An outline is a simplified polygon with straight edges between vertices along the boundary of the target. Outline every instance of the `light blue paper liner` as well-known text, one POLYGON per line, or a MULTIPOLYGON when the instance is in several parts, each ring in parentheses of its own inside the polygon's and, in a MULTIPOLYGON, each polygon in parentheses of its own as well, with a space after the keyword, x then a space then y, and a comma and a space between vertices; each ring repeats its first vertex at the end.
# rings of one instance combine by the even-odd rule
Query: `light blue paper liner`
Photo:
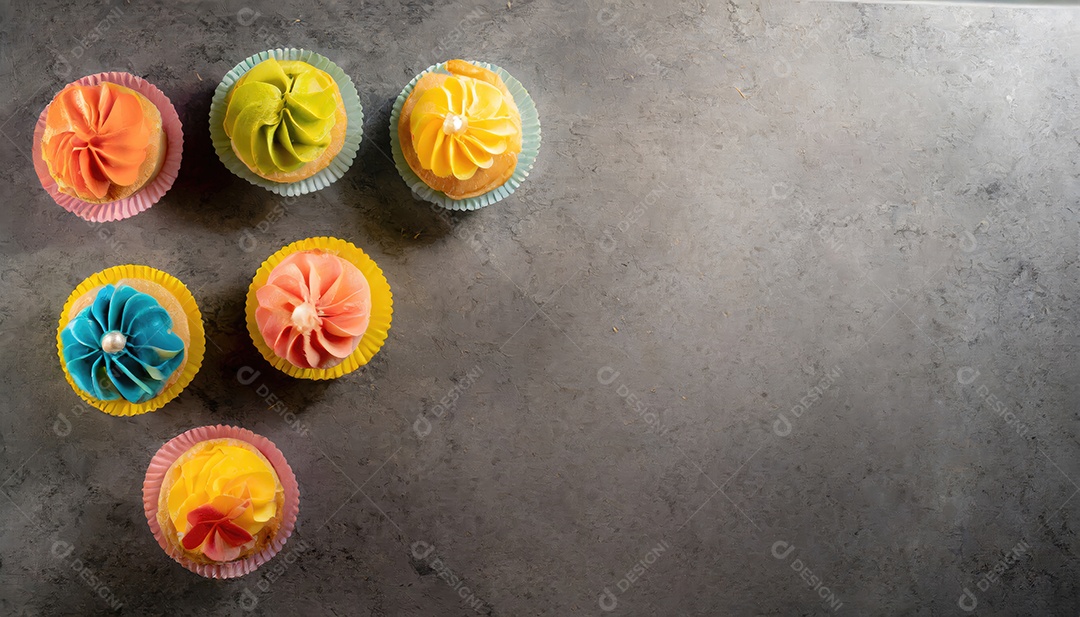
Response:
POLYGON ((251 183, 283 196, 297 196, 323 189, 342 177, 355 160, 363 134, 363 111, 357 90, 351 78, 335 64, 323 56, 308 50, 289 48, 264 51, 245 59, 228 72, 216 89, 210 109, 210 131, 214 148, 224 165, 237 176, 251 183), (225 100, 234 83, 254 66, 270 58, 281 60, 303 61, 329 74, 337 84, 342 97, 348 120, 345 141, 341 150, 326 168, 306 179, 291 183, 280 183, 265 179, 252 172, 236 155, 224 130, 224 122, 226 111, 225 100))
POLYGON ((397 97, 390 118, 390 135, 391 147, 396 168, 401 176, 416 195, 425 200, 450 210, 475 210, 499 202, 514 192, 528 176, 535 162, 541 142, 541 129, 537 110, 535 104, 522 84, 502 68, 489 63, 470 61, 471 63, 488 69, 498 74, 507 86, 520 112, 522 124, 522 150, 519 154, 514 173, 504 184, 488 192, 475 197, 459 200, 451 199, 444 193, 428 186, 409 166, 404 157, 398 133, 398 124, 403 106, 419 80, 424 74, 434 71, 445 74, 450 74, 445 68, 445 62, 433 65, 416 76, 397 97))

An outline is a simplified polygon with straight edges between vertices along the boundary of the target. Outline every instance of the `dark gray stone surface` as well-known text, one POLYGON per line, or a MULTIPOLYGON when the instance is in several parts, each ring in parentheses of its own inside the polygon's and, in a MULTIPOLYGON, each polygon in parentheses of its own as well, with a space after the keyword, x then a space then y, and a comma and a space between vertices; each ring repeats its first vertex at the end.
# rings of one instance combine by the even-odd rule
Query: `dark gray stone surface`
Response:
POLYGON ((0 428, 0 615, 72 615, 136 615, 547 615, 636 615, 953 614, 1078 614, 1077 378, 1080 19, 1075 11, 729 2, 436 2, 119 2, 93 7, 43 0, 0 7, 0 225, 0 428), (215 423, 242 425, 276 441, 297 473, 303 492, 298 530, 283 554, 251 577, 225 582, 200 579, 166 558, 146 528, 140 494, 144 468, 160 444, 188 428, 215 423), (446 215, 414 200, 387 158, 389 103, 416 72, 449 56, 482 59, 504 66, 530 88, 541 113, 545 140, 532 178, 512 199, 472 215, 446 215), (227 173, 210 148, 206 113, 219 77, 245 56, 277 45, 311 48, 333 59, 357 81, 367 115, 359 159, 343 182, 288 203, 227 173), (167 270, 191 287, 203 310, 209 343, 204 367, 182 396, 156 413, 124 420, 81 410, 57 363, 54 329, 65 298, 80 279, 128 261, 167 270), (28 157, 34 119, 65 82, 108 69, 148 78, 173 98, 187 132, 183 168, 174 189, 152 210, 118 223, 90 225, 54 205, 38 184, 28 157), (362 371, 330 383, 301 382, 276 373, 258 356, 243 327, 244 292, 260 261, 293 239, 334 234, 364 247, 384 269, 396 295, 393 327, 383 351, 362 371), (267 393, 281 399, 307 432, 268 409, 267 393), (236 377, 245 366, 261 373, 247 386, 236 377), (459 389, 458 399, 438 418, 440 400, 459 389))

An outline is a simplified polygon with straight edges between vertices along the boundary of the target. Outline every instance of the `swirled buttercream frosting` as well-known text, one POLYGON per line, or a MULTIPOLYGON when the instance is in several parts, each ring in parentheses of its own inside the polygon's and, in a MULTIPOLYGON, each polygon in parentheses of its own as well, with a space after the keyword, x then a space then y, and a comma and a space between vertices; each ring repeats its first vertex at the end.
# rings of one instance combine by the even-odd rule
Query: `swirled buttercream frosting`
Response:
POLYGON ((122 398, 132 403, 143 403, 160 394, 170 378, 182 363, 185 353, 183 340, 172 332, 173 319, 154 297, 127 286, 106 285, 97 292, 92 304, 73 317, 61 332, 62 353, 67 371, 80 390, 99 400, 113 400, 122 398))
POLYGON ((355 350, 368 326, 371 312, 371 291, 367 280, 355 265, 333 254, 318 250, 296 252, 283 260, 272 270, 266 284, 256 292, 258 302, 256 321, 263 338, 278 356, 301 368, 328 368, 338 364, 355 350))
POLYGON ((77 196, 89 199, 103 199, 112 185, 127 186, 134 184, 140 179, 140 169, 147 158, 152 136, 151 125, 143 110, 138 93, 110 82, 93 86, 70 85, 60 92, 50 105, 46 118, 47 132, 52 135, 43 144, 42 154, 51 174, 61 186, 73 190, 77 196))
POLYGON ((422 167, 439 177, 453 176, 459 180, 469 179, 480 169, 487 169, 491 167, 495 157, 514 147, 520 152, 520 141, 513 139, 520 131, 514 120, 510 105, 498 87, 479 79, 462 75, 451 75, 442 84, 428 90, 418 99, 410 118, 411 141, 422 167))
POLYGON ((330 145, 338 104, 337 86, 330 75, 302 61, 283 61, 268 59, 255 66, 238 80, 228 102, 224 127, 238 157, 249 167, 264 175, 293 171, 319 158, 330 145))
POLYGON ((185 550, 201 553, 211 560, 221 562, 234 560, 245 550, 254 547, 256 537, 278 513, 278 494, 283 491, 276 473, 268 462, 253 451, 225 442, 205 442, 194 447, 200 449, 179 464, 171 477, 167 497, 168 515, 185 550))

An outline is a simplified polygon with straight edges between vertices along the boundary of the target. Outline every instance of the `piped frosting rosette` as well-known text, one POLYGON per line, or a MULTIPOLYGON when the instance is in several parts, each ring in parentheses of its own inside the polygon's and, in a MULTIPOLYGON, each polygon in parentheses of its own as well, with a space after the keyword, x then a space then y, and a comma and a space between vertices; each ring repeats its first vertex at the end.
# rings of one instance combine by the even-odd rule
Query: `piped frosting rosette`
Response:
POLYGON ((393 299, 389 284, 380 268, 361 250, 347 241, 328 237, 317 237, 298 241, 282 249, 263 262, 249 288, 246 307, 248 331, 262 356, 278 369, 294 377, 317 380, 338 378, 368 363, 385 342, 392 319, 393 299))
POLYGON ((190 382, 200 367, 206 349, 201 315, 192 295, 181 282, 165 272, 141 265, 126 265, 106 269, 84 280, 69 296, 60 318, 57 339, 58 354, 66 379, 79 397, 109 415, 128 416, 156 410, 177 396, 190 382))
POLYGON ((32 154, 36 174, 44 188, 58 205, 88 221, 104 222, 124 219, 150 208, 170 189, 178 174, 183 152, 183 131, 178 115, 170 100, 152 84, 129 73, 111 72, 87 76, 67 86, 41 113, 35 127, 32 154))
POLYGON ((264 51, 245 59, 226 74, 215 91, 210 110, 210 129, 215 151, 228 169, 244 180, 283 196, 297 196, 324 188, 342 177, 355 160, 363 134, 363 109, 353 80, 332 61, 312 51, 289 48, 264 51), (309 164, 317 164, 320 170, 312 175, 296 179, 309 164))
POLYGON ((294 473, 278 448, 265 438, 245 429, 227 426, 208 426, 190 430, 170 440, 155 454, 148 467, 143 487, 144 510, 149 527, 163 550, 186 569, 208 578, 231 578, 248 574, 271 559, 284 545, 294 530, 299 508, 299 489, 294 473))
POLYGON ((537 108, 523 85, 502 68, 486 62, 468 62, 473 65, 492 71, 501 79, 513 101, 506 101, 500 92, 488 84, 454 76, 446 80, 443 86, 425 92, 413 109, 409 127, 415 142, 412 149, 421 166, 439 178, 452 178, 467 181, 478 171, 489 168, 493 159, 509 151, 517 152, 517 160, 512 173, 503 183, 481 194, 457 199, 425 182, 410 165, 402 146, 400 124, 403 109, 420 80, 429 73, 453 75, 444 62, 432 66, 420 73, 404 88, 395 101, 390 118, 390 141, 395 165, 400 175, 418 197, 451 210, 475 210, 498 202, 515 192, 528 176, 537 158, 541 141, 541 130, 537 108), (508 120, 520 115, 520 126, 508 128, 508 120), (510 105, 516 106, 517 114, 507 112, 510 105))
POLYGON ((111 284, 105 286, 96 294, 92 305, 78 313, 61 332, 62 351, 69 374, 81 390, 100 400, 116 400, 121 398, 134 403, 142 403, 157 395, 185 358, 184 341, 172 331, 172 320, 168 313, 154 297, 126 285, 118 288, 111 284))

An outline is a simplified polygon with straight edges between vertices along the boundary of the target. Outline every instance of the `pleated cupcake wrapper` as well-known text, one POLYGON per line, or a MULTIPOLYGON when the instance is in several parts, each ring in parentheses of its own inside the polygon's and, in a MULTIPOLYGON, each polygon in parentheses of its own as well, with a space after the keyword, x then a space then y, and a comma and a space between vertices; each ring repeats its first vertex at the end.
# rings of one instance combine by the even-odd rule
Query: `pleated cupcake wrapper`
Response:
POLYGON ((394 104, 390 119, 390 140, 395 165, 400 175, 416 195, 425 200, 450 210, 475 210, 498 202, 512 194, 527 178, 536 160, 541 142, 541 129, 537 110, 535 104, 522 84, 502 68, 489 63, 470 61, 471 63, 488 69, 498 74, 506 85, 519 109, 522 123, 522 150, 519 154, 514 173, 504 184, 486 193, 466 199, 456 200, 429 186, 411 169, 404 156, 398 132, 398 125, 404 104, 420 79, 429 72, 450 73, 445 68, 445 62, 433 65, 415 77, 398 96, 394 104))
POLYGON ((363 111, 358 92, 351 78, 335 64, 323 56, 308 50, 289 48, 264 51, 245 59, 228 72, 217 87, 210 107, 210 128, 213 145, 220 159, 231 172, 250 183, 283 196, 298 196, 325 188, 342 177, 354 162, 363 136, 363 111), (292 183, 275 182, 261 177, 250 170, 236 155, 232 148, 230 138, 225 134, 224 124, 227 108, 225 101, 235 82, 253 67, 270 58, 281 60, 303 61, 329 74, 337 84, 342 97, 348 120, 344 145, 328 166, 311 177, 292 183))
POLYGON ((247 327, 252 340, 262 356, 276 368, 293 377, 314 380, 335 379, 351 372, 368 363, 384 344, 391 324, 393 309, 393 298, 390 286, 382 271, 370 257, 350 242, 333 237, 315 237, 295 242, 279 250, 262 263, 249 288, 246 303, 246 315, 247 327), (265 340, 258 327, 255 313, 259 306, 256 292, 266 284, 272 270, 287 257, 297 252, 318 249, 332 253, 356 266, 367 280, 371 293, 371 313, 368 327, 355 350, 338 365, 324 369, 313 369, 297 367, 284 358, 277 355, 265 340))
POLYGON ((162 446, 152 459, 148 467, 143 486, 144 511, 149 527, 162 549, 171 557, 187 569, 206 578, 227 579, 245 575, 255 570, 276 555, 286 543, 294 530, 299 510, 299 488, 295 475, 280 450, 269 440, 246 429, 229 426, 217 425, 194 428, 174 438, 162 446), (157 519, 160 491, 170 466, 193 446, 201 442, 223 438, 229 438, 243 441, 257 448, 273 466, 284 489, 284 514, 281 528, 265 549, 241 560, 219 564, 204 564, 189 560, 178 545, 168 541, 157 519))
POLYGON ((57 335, 57 351, 65 378, 79 397, 99 410, 114 416, 131 416, 155 411, 178 396, 183 389, 190 383, 200 368, 205 352, 205 335, 200 311, 192 294, 182 282, 165 272, 144 265, 128 265, 110 267, 83 280, 68 297, 60 317, 57 335), (144 279, 161 285, 177 298, 188 321, 190 334, 190 343, 185 351, 187 357, 180 377, 155 397, 143 403, 132 403, 122 398, 108 401, 94 398, 79 388, 69 373, 64 360, 61 334, 70 321, 69 314, 73 305, 79 298, 95 288, 110 284, 114 284, 123 279, 144 279))
POLYGON ((106 82, 123 86, 142 94, 159 110, 167 140, 165 157, 158 173, 147 185, 133 195, 116 201, 98 204, 87 202, 62 192, 51 175, 42 155, 42 139, 45 131, 49 105, 41 113, 35 127, 32 154, 35 171, 43 187, 58 205, 84 219, 93 222, 107 222, 125 219, 150 208, 171 188, 179 172, 183 150, 183 130, 177 112, 169 99, 157 87, 137 76, 120 72, 107 72, 84 77, 74 83, 83 86, 91 86, 106 82))

